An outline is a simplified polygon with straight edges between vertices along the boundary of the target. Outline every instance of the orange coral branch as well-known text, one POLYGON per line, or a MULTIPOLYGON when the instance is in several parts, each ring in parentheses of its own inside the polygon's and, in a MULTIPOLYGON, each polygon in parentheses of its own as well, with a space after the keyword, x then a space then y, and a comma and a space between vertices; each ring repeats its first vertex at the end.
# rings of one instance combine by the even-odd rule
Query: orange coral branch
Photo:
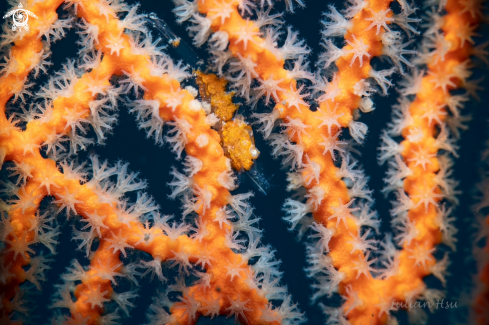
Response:
MULTIPOLYGON (((409 196, 399 191, 398 222, 404 222, 405 234, 399 239, 403 249, 388 258, 389 268, 381 279, 372 278, 369 255, 364 252, 375 243, 359 233, 362 225, 352 206, 355 198, 371 201, 368 190, 363 189, 362 177, 346 172, 348 161, 345 154, 341 171, 334 165, 335 151, 343 153, 345 143, 337 139, 343 127, 349 126, 351 136, 361 143, 366 132, 366 125, 353 121, 353 113, 358 107, 367 112, 372 106, 367 94, 373 90, 367 78, 376 79, 384 93, 391 82, 385 78, 394 70, 374 71, 370 65, 370 59, 389 52, 389 38, 394 36, 389 26, 393 21, 401 25, 409 20, 392 14, 389 8, 390 1, 371 1, 358 8, 352 19, 342 21, 341 15, 332 8, 331 20, 323 34, 334 36, 343 32, 347 45, 340 50, 327 40, 326 67, 334 61, 338 71, 320 88, 326 94, 318 98, 320 104, 317 111, 309 110, 296 83, 297 76, 284 68, 284 61, 308 52, 290 31, 282 48, 272 45, 274 28, 267 30, 265 39, 260 37, 259 26, 264 22, 244 20, 238 12, 240 2, 199 1, 199 12, 204 14, 215 36, 229 41, 228 50, 221 58, 218 50, 213 50, 218 69, 229 56, 235 58, 231 65, 236 64, 243 72, 237 78, 256 78, 262 85, 250 92, 250 82, 238 81, 242 95, 251 97, 255 102, 265 93, 267 105, 270 98, 275 100, 274 112, 268 115, 256 114, 266 125, 263 129, 267 137, 270 133, 270 125, 278 118, 284 119, 288 140, 281 135, 273 135, 274 153, 288 155, 287 159, 299 173, 291 175, 291 189, 303 185, 308 192, 306 204, 289 199, 284 207, 293 228, 299 223, 307 224, 305 214, 312 212, 320 240, 318 246, 309 248, 312 262, 311 277, 325 272, 327 276, 319 276, 318 292, 313 298, 332 293, 337 284, 346 299, 342 312, 352 324, 370 324, 385 323, 396 302, 410 301, 423 293, 428 301, 440 297, 440 293, 426 289, 422 278, 433 272, 444 281, 441 270, 446 266, 446 257, 436 265, 432 252, 443 236, 448 242, 453 234, 444 208, 436 206, 443 197, 453 198, 453 187, 442 180, 450 164, 443 156, 443 167, 435 156, 439 149, 454 151, 447 139, 447 127, 443 124, 446 105, 453 107, 448 90, 465 83, 469 75, 467 61, 472 53, 472 41, 470 32, 476 28, 480 15, 480 5, 472 2, 449 1, 446 7, 447 13, 442 24, 443 35, 437 33, 437 49, 425 55, 430 70, 414 93, 418 96, 405 113, 403 105, 404 122, 399 128, 406 140, 399 145, 398 149, 404 160, 397 160, 399 176, 393 175, 393 186, 407 176, 403 188, 409 196), (341 178, 349 178, 361 187, 348 189, 341 178), (297 42, 293 54, 287 57, 288 41, 297 42), (401 218, 404 212, 408 213, 407 219, 401 218), (436 128, 437 123, 441 128, 440 133, 436 128)), ((413 10, 405 2, 401 2, 406 18, 413 10)), ((197 34, 194 39, 200 44, 202 36, 197 34)))
MULTIPOLYGON (((35 53, 39 53, 42 43, 36 39, 36 26, 32 25, 28 35, 12 48, 10 58, 18 63, 17 71, 1 78, 1 83, 11 87, 1 87, 2 127, 7 134, 0 139, 5 161, 13 161, 27 180, 16 200, 9 208, 9 222, 13 230, 6 235, 7 247, 2 256, 2 265, 10 275, 2 285, 4 316, 13 311, 8 306, 19 285, 27 277, 21 267, 30 264, 32 251, 28 247, 37 241, 37 232, 31 227, 40 220, 36 212, 42 199, 47 195, 55 196, 58 205, 68 213, 80 214, 91 227, 91 232, 83 234, 88 251, 94 236, 101 237, 100 246, 92 257, 91 267, 75 290, 76 302, 64 300, 63 292, 55 306, 69 308, 74 319, 94 324, 110 315, 101 316, 103 303, 114 298, 110 281, 100 273, 100 260, 105 262, 112 272, 123 272, 117 255, 126 255, 126 249, 142 250, 152 255, 155 260, 139 264, 155 273, 162 281, 161 262, 172 261, 185 271, 192 264, 200 263, 205 270, 200 282, 183 292, 182 302, 172 303, 169 316, 160 306, 155 306, 156 317, 167 317, 167 323, 195 323, 200 315, 232 315, 247 323, 280 323, 288 317, 301 317, 287 301, 287 314, 279 309, 272 309, 266 297, 268 293, 259 289, 255 278, 257 274, 246 262, 256 253, 238 254, 231 250, 242 247, 234 241, 233 228, 228 219, 234 216, 224 208, 229 204, 233 205, 239 218, 250 218, 251 211, 244 200, 246 196, 233 198, 228 191, 234 187, 230 168, 222 150, 218 133, 210 128, 201 104, 166 73, 156 73, 150 57, 147 44, 142 47, 130 36, 122 32, 127 27, 104 1, 76 1, 76 10, 88 34, 86 42, 93 42, 96 50, 93 62, 89 64, 91 71, 78 76, 68 66, 65 73, 70 80, 58 87, 43 90, 53 98, 40 118, 28 122, 25 131, 15 128, 5 115, 5 104, 14 90, 30 72, 28 63, 35 53), (122 91, 111 86, 109 80, 112 75, 127 75, 128 90, 144 89, 144 99, 138 102, 156 104, 153 117, 174 125, 174 149, 179 154, 184 148, 193 165, 187 190, 196 194, 195 198, 187 197, 187 213, 194 211, 199 213, 196 232, 191 238, 186 234, 190 228, 183 224, 170 226, 166 218, 155 219, 151 228, 139 221, 138 209, 124 209, 122 198, 125 192, 144 188, 144 184, 135 180, 136 175, 127 173, 127 165, 108 166, 92 156, 94 170, 92 179, 86 183, 66 164, 61 173, 52 159, 43 158, 40 153, 40 146, 46 145, 51 137, 66 135, 76 136, 77 128, 82 129, 81 123, 91 121, 99 137, 99 142, 103 141, 104 121, 104 108, 115 104, 115 97, 122 91), (112 184, 107 178, 117 174, 117 184, 112 184)), ((61 1, 33 5, 30 9, 40 17, 52 15, 61 1)), ((250 242, 258 243, 259 234, 250 230, 250 242)), ((79 140, 72 147, 73 153, 87 144, 79 140)), ((263 281, 273 281, 277 275, 265 273, 263 281)), ((152 203, 144 202, 151 212, 152 203)), ((254 247, 270 257, 266 250, 254 247)), ((70 286, 65 283, 63 291, 70 286)))

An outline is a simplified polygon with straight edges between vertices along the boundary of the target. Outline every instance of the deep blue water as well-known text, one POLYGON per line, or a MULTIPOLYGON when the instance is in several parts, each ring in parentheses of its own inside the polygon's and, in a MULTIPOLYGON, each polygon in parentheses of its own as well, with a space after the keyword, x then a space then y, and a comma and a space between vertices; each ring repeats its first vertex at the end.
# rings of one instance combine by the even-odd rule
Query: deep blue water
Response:
MULTIPOLYGON (((277 258, 283 262, 280 268, 284 273, 282 281, 308 319, 307 324, 322 324, 325 318, 318 307, 310 304, 311 280, 306 277, 303 270, 306 266, 304 244, 295 240, 296 234, 288 231, 288 226, 282 219, 281 205, 291 195, 285 191, 285 172, 280 169, 280 162, 269 155, 269 147, 259 134, 255 134, 256 144, 261 153, 258 162, 272 185, 267 196, 258 192, 244 175, 236 193, 252 190, 256 193, 251 202, 255 208, 255 214, 261 217, 260 226, 264 231, 263 244, 271 244, 275 249, 277 258)), ((469 226, 474 217, 469 207, 474 203, 473 194, 474 185, 480 178, 480 153, 488 137, 487 126, 489 115, 488 105, 489 97, 487 90, 489 85, 487 81, 482 83, 485 91, 479 92, 481 102, 471 100, 463 111, 472 115, 468 130, 462 133, 459 154, 454 167, 454 178, 460 181, 460 203, 454 213, 457 218, 456 224, 459 229, 457 251, 450 254, 451 263, 447 289, 447 299, 462 305, 461 294, 469 288, 474 265, 471 256, 471 231, 469 226)), ((171 179, 169 172, 171 165, 181 169, 181 165, 166 145, 162 147, 155 146, 152 140, 146 139, 145 133, 137 128, 134 117, 128 113, 128 109, 121 104, 119 108, 119 121, 105 147, 93 146, 79 157, 79 161, 87 160, 87 153, 95 153, 114 164, 119 159, 129 162, 131 170, 140 171, 140 177, 148 180, 148 191, 160 205, 162 213, 180 215, 180 203, 166 198, 170 192, 166 185, 171 179)), ((397 96, 395 89, 391 89, 387 97, 374 96, 374 101, 377 108, 373 113, 363 115, 361 121, 368 125, 369 133, 364 145, 358 149, 362 152, 361 163, 370 179, 369 187, 375 191, 375 206, 382 220, 382 232, 391 231, 389 221, 390 197, 386 199, 380 192, 383 186, 385 166, 379 166, 376 158, 381 132, 391 118, 390 113, 397 96)), ((76 243, 71 240, 71 226, 62 220, 63 230, 57 250, 56 260, 51 270, 47 272, 47 279, 40 294, 34 298, 36 309, 30 318, 34 323, 47 324, 52 311, 47 308, 54 290, 53 285, 60 282, 60 275, 75 256, 82 264, 87 262, 83 253, 75 251, 76 243)), ((287 23, 293 26, 307 42, 314 52, 309 59, 314 63, 320 50, 321 13, 333 2, 307 1, 305 9, 297 8, 295 14, 287 13, 284 17, 287 23)), ((134 302, 136 306, 132 311, 130 319, 125 320, 123 324, 143 324, 146 320, 145 315, 159 284, 155 279, 152 283, 145 279, 140 285, 139 296, 134 302)), ((171 10, 173 6, 171 1, 160 2, 141 0, 140 11, 155 13, 169 24, 176 34, 189 44, 192 43, 183 26, 176 25, 171 10)), ((76 35, 72 30, 67 37, 52 46, 54 66, 50 70, 50 74, 59 69, 65 60, 76 56, 76 35)), ((430 324, 446 323, 464 314, 464 307, 449 310, 441 309, 430 315, 430 324)), ((223 324, 234 320, 221 318, 210 321, 202 318, 198 324, 223 324)), ((476 78, 487 74, 487 67, 479 64, 474 74, 476 78)), ((430 278, 426 280, 430 287, 440 288, 438 281, 430 278)), ((205 47, 195 50, 200 57, 206 59, 205 47)), ((401 324, 406 323, 406 314, 399 311, 398 316, 401 324)), ((489 33, 486 26, 480 32, 487 41, 489 33)), ((327 300, 323 298, 322 303, 338 304, 338 299, 327 300)), ((447 247, 440 247, 436 255, 442 256, 447 247)), ((4 1, 0 5, 0 12, 6 12, 4 1)), ((123 283, 116 291, 122 291, 128 285, 123 283)), ((337 2, 337 8, 342 9, 342 2, 337 2)), ((240 112, 249 115, 249 108, 240 112)), ((265 111, 265 107, 258 107, 259 111, 265 111)), ((376 61, 379 67, 386 64, 376 61)), ((284 9, 279 3, 277 10, 284 9)))

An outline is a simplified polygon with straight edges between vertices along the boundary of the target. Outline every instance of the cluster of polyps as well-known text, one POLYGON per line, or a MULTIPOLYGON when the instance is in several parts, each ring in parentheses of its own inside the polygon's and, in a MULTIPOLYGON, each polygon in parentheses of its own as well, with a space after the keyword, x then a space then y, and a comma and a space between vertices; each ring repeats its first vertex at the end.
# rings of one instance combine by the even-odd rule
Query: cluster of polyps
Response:
POLYGON ((280 282, 281 274, 271 248, 260 244, 261 230, 256 227, 257 220, 247 200, 252 194, 229 194, 236 186, 231 166, 220 145, 219 134, 210 127, 215 120, 196 95, 196 89, 182 89, 180 82, 190 75, 185 68, 173 62, 148 32, 144 15, 137 14, 137 6, 129 6, 118 1, 75 0, 65 2, 70 18, 58 21, 56 11, 63 2, 47 0, 23 5, 42 19, 32 21, 28 32, 14 34, 7 32, 2 41, 9 49, 0 80, 0 162, 10 174, 2 184, 0 236, 5 244, 0 256, 1 318, 7 322, 20 322, 29 311, 25 306, 28 287, 19 285, 28 280, 39 288, 52 259, 43 255, 44 246, 54 254, 60 229, 57 219, 64 215, 74 221, 73 215, 81 216, 82 226, 74 226, 73 238, 86 253, 88 263, 75 260, 63 275, 51 307, 57 308, 52 323, 91 324, 112 324, 124 314, 130 315, 138 289, 121 292, 117 285, 122 282, 138 284, 138 276, 150 275, 164 283, 163 289, 149 309, 148 318, 151 324, 173 323, 195 323, 200 316, 226 315, 251 324, 286 323, 302 322, 303 317, 280 282), (98 144, 103 144, 118 118, 116 113, 122 99, 136 116, 140 126, 161 145, 165 138, 179 158, 185 150, 184 172, 173 171, 172 198, 183 197, 183 214, 191 221, 182 222, 161 214, 159 207, 144 190, 147 185, 121 161, 111 165, 91 155, 91 168, 74 162, 75 154, 93 144, 90 134, 96 134, 98 144), (44 84, 34 99, 29 89, 37 73, 48 69, 49 45, 64 35, 64 28, 72 28, 75 23, 80 37, 79 59, 69 61, 44 84), (165 278, 163 263, 179 271, 176 284, 165 278), (12 98, 12 103, 22 102, 22 115, 5 104, 12 98), (163 124, 170 126, 168 134, 163 138, 163 124), (136 251, 148 252, 145 258, 138 258, 136 251), (54 200, 43 200, 50 195, 54 200))
MULTIPOLYGON (((278 282, 280 275, 270 249, 259 245, 260 234, 245 194, 232 196, 229 191, 235 188, 233 175, 219 144, 219 135, 211 127, 214 119, 190 89, 181 89, 180 82, 188 74, 163 53, 160 45, 147 34, 143 16, 137 14, 137 9, 116 1, 68 0, 67 4, 78 18, 80 60, 71 61, 42 87, 38 101, 22 114, 11 114, 4 103, 30 101, 31 76, 48 69, 49 43, 61 37, 76 19, 58 20, 55 12, 62 0, 32 2, 28 8, 43 19, 33 21, 29 32, 4 34, 3 46, 15 42, 1 67, 0 161, 11 171, 14 182, 6 183, 7 202, 2 201, 1 236, 7 247, 1 254, 3 316, 9 320, 11 311, 25 312, 19 283, 26 279, 38 285, 49 260, 33 256, 32 244, 39 243, 54 251, 58 229, 52 210, 38 212, 45 195, 55 196, 56 214, 81 215, 87 223, 74 235, 91 259, 89 268, 75 261, 63 280, 53 306, 70 309, 72 323, 111 323, 118 317, 111 300, 127 313, 137 292, 116 292, 113 287, 121 276, 135 282, 137 274, 150 274, 164 281, 161 262, 170 261, 183 277, 198 278, 189 288, 183 279, 167 288, 151 307, 150 323, 194 323, 201 314, 212 317, 221 313, 249 323, 298 323, 303 319, 278 282), (179 223, 159 214, 156 204, 142 191, 131 204, 125 194, 145 187, 121 162, 112 167, 93 158, 90 178, 84 167, 74 164, 71 157, 94 142, 86 134, 93 129, 101 145, 117 119, 115 112, 120 97, 132 94, 137 97, 130 105, 140 124, 160 145, 165 138, 179 157, 186 152, 185 173, 174 172, 172 197, 182 196, 185 215, 199 214, 191 224, 179 223), (128 263, 119 259, 136 249, 150 253, 153 259, 128 263), (181 292, 180 302, 170 301, 169 292, 181 292), (97 237, 100 245, 93 253, 90 246, 97 237), (163 138, 164 123, 172 128, 163 138), (112 78, 115 74, 122 77, 118 84, 112 78), (275 309, 273 301, 283 302, 275 309), (247 237, 247 249, 241 235, 247 237)), ((442 280, 448 258, 435 263, 432 253, 440 233, 446 244, 453 244, 453 229, 439 199, 454 197, 454 183, 449 178, 450 160, 435 156, 439 150, 455 151, 448 137, 446 105, 455 117, 449 125, 461 124, 458 111, 466 97, 448 93, 460 84, 472 92, 476 87, 466 80, 469 74, 465 61, 469 55, 485 53, 470 46, 480 12, 478 1, 447 1, 445 8, 448 14, 429 30, 422 57, 429 70, 427 75, 414 74, 412 85, 400 91, 404 96, 417 95, 413 103, 402 100, 389 133, 406 137, 400 146, 386 135, 381 161, 393 156, 387 190, 398 190, 394 222, 401 231, 397 237, 401 252, 388 240, 382 243, 384 251, 379 258, 369 258, 377 243, 363 227, 378 229, 379 222, 370 210, 372 199, 365 174, 355 168, 349 143, 339 138, 343 127, 348 127, 354 140, 363 142, 368 127, 357 120, 359 115, 373 110, 372 94, 379 89, 386 94, 394 68, 376 71, 370 64, 374 56, 387 55, 400 73, 414 64, 403 56, 411 53, 394 23, 407 33, 415 33, 410 16, 416 9, 400 0, 401 13, 392 13, 389 1, 353 1, 342 15, 332 6, 323 31, 325 51, 318 62, 322 70, 316 75, 308 71, 307 46, 290 27, 282 43, 280 15, 275 15, 250 1, 176 1, 178 21, 193 20, 189 29, 199 47, 209 38, 213 65, 230 80, 240 95, 256 105, 263 96, 265 104, 276 103, 273 112, 256 114, 264 135, 272 141, 274 156, 285 156, 284 163, 291 167, 289 189, 306 188, 302 199, 285 201, 286 220, 303 232, 310 226, 314 232, 308 250, 311 265, 306 271, 316 279, 314 300, 339 290, 347 300, 340 309, 325 307, 333 322, 369 323, 373 314, 377 321, 387 321, 394 300, 437 299, 441 293, 425 287, 421 278, 431 272, 442 280), (316 112, 309 110, 307 81, 320 106, 316 112), (278 118, 283 120, 281 133, 271 134, 278 118), (347 44, 340 48, 332 37, 341 37, 347 44), (379 270, 371 266, 376 259, 386 267, 379 270), (403 292, 396 290, 401 284, 406 286, 403 292), (285 61, 293 63, 285 70, 285 61), (380 295, 371 297, 371 289, 380 295)))
MULTIPOLYGON (((190 20, 193 25, 189 28, 197 46, 202 46, 209 37, 209 49, 216 69, 227 77, 240 94, 254 105, 263 97, 265 106, 275 102, 272 113, 254 113, 265 137, 270 139, 273 155, 284 157, 283 162, 290 169, 288 190, 299 189, 299 199, 287 199, 284 205, 285 219, 294 228, 300 225, 300 235, 310 226, 315 233, 308 249, 310 260, 309 275, 317 280, 313 300, 337 291, 344 295, 346 301, 340 309, 325 307, 325 312, 338 322, 371 323, 372 317, 383 322, 390 318, 391 302, 418 299, 434 300, 442 296, 441 291, 427 288, 421 278, 432 273, 443 282, 448 257, 436 262, 432 254, 440 239, 453 248, 456 229, 451 225, 450 211, 440 200, 456 201, 455 181, 449 178, 452 163, 447 155, 456 153, 454 142, 449 136, 449 129, 456 135, 463 119, 459 111, 468 95, 450 94, 450 90, 461 87, 473 94, 476 84, 467 80, 470 76, 469 61, 471 55, 484 56, 484 49, 472 47, 475 28, 482 16, 480 3, 476 1, 443 1, 431 14, 435 24, 427 30, 418 61, 408 60, 405 56, 416 52, 408 48, 413 40, 403 41, 401 30, 410 35, 418 33, 411 24, 420 21, 410 17, 417 9, 404 1, 399 1, 402 10, 395 14, 389 7, 390 1, 353 1, 341 14, 332 5, 324 23, 323 44, 326 49, 317 64, 321 70, 315 75, 310 73, 306 57, 310 50, 291 28, 283 29, 280 16, 260 11, 254 19, 248 0, 223 2, 210 0, 195 2, 180 0, 175 11, 181 21, 190 20), (397 195, 392 212, 397 244, 403 250, 398 250, 389 237, 380 245, 384 248, 380 253, 377 240, 369 239, 371 228, 378 230, 379 223, 374 212, 369 211, 373 201, 365 174, 354 168, 356 163, 350 152, 351 145, 340 137, 342 127, 349 127, 350 134, 356 142, 362 143, 367 133, 367 125, 357 121, 361 112, 366 113, 373 110, 372 95, 379 90, 384 95, 393 83, 387 78, 396 71, 405 75, 406 68, 411 69, 413 77, 406 76, 408 86, 399 89, 401 97, 381 148, 380 161, 390 160, 385 193, 395 191, 397 195), (375 56, 388 56, 395 67, 377 71, 369 64, 375 56), (307 85, 312 82, 311 89, 319 106, 316 111, 309 110, 307 85), (390 138, 401 134, 405 140, 400 144, 390 138), (333 37, 341 37, 346 44, 340 48, 333 37), (416 70, 414 64, 427 66, 427 72, 416 70), (279 119, 281 128, 280 133, 272 133, 279 119), (442 17, 436 12, 443 8, 448 12, 442 17), (400 285, 405 285, 403 292, 397 291, 400 285), (371 297, 373 287, 378 296, 371 297), (383 268, 372 267, 378 262, 383 268), (452 110, 449 117, 445 108, 452 110)), ((412 309, 412 318, 425 318, 422 311, 412 309)))

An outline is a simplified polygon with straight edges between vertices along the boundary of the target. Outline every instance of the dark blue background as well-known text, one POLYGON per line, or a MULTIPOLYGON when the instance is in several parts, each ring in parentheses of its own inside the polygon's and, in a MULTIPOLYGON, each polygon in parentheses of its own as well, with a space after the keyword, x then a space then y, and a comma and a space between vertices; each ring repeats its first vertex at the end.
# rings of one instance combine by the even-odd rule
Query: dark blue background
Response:
MULTIPOLYGON (((456 224, 459 229, 457 251, 450 254, 452 276, 448 278, 447 300, 458 302, 459 308, 451 310, 437 310, 430 318, 430 324, 445 323, 454 317, 461 317, 465 312, 461 295, 469 289, 474 265, 471 255, 471 231, 469 226, 474 217, 469 207, 474 203, 473 194, 474 185, 480 178, 480 153, 488 136, 487 128, 488 110, 487 82, 483 82, 484 91, 480 92, 481 102, 472 100, 463 111, 472 115, 468 131, 462 133, 459 156, 456 160, 454 176, 460 183, 460 204, 454 214, 457 218, 456 224)), ((271 244, 276 250, 276 257, 282 261, 281 269, 284 273, 282 283, 286 285, 301 310, 306 313, 308 324, 321 324, 326 319, 318 307, 309 303, 311 280, 306 277, 303 269, 306 265, 304 244, 295 240, 296 234, 287 230, 288 225, 283 221, 282 204, 291 194, 285 191, 285 172, 280 169, 280 162, 269 157, 269 148, 260 135, 256 135, 256 142, 261 154, 258 162, 272 185, 267 197, 255 190, 244 176, 237 192, 255 191, 255 195, 251 201, 255 209, 255 214, 261 217, 260 227, 264 230, 264 244, 271 244)), ((169 173, 170 167, 174 165, 181 170, 181 165, 166 145, 162 147, 155 146, 152 140, 146 139, 145 133, 137 128, 134 117, 128 113, 128 108, 121 104, 119 108, 119 121, 105 147, 91 146, 88 153, 96 153, 102 158, 114 163, 119 159, 129 162, 131 170, 140 171, 141 177, 148 180, 148 191, 160 205, 162 213, 180 215, 180 204, 167 198, 170 189, 165 184, 171 180, 169 173)), ((362 154, 361 162, 366 172, 370 177, 369 187, 375 191, 376 206, 382 220, 382 232, 391 231, 389 223, 390 198, 386 199, 381 195, 385 166, 379 167, 376 158, 381 132, 391 118, 391 108, 399 94, 392 88, 388 97, 375 96, 374 101, 377 108, 373 113, 363 115, 361 121, 368 125, 369 133, 364 145, 360 150, 362 154)), ((54 291, 53 285, 60 282, 60 275, 75 256, 84 264, 88 263, 83 254, 75 251, 77 245, 72 240, 71 226, 63 221, 63 232, 53 268, 47 272, 47 280, 43 286, 43 290, 34 300, 37 308, 30 319, 37 323, 47 323, 52 311, 46 308, 54 291)), ((305 9, 297 8, 295 14, 284 14, 286 22, 300 32, 301 36, 313 50, 310 60, 314 63, 320 50, 321 13, 333 2, 307 1, 305 9)), ((192 43, 185 30, 186 24, 180 26, 174 23, 173 8, 171 1, 142 1, 139 11, 154 12, 168 23, 175 33, 188 43, 192 43)), ((156 280, 151 284, 147 281, 142 281, 131 317, 123 324, 142 324, 146 322, 145 314, 155 292, 156 280)), ((78 38, 72 29, 67 37, 52 46, 54 66, 49 70, 51 74, 59 69, 66 59, 76 57, 77 47, 75 43, 78 38)), ((198 323, 233 323, 233 319, 226 320, 222 317, 211 321, 203 318, 198 323)), ((478 64, 475 78, 487 74, 487 67, 478 64)), ((438 281, 428 277, 427 281, 430 287, 439 287, 438 281)), ((196 51, 200 57, 207 58, 204 46, 196 51)), ((400 323, 406 323, 405 312, 398 312, 400 323)), ((338 299, 323 300, 324 304, 338 304, 338 299)), ((484 26, 479 33, 487 40, 487 27, 484 26)), ((437 256, 442 256, 447 247, 438 248, 437 256)), ((7 12, 4 1, 0 5, 0 13, 7 12)), ((283 11, 283 3, 278 3, 275 11, 283 11)), ((87 159, 85 153, 79 156, 80 161, 87 159)), ((343 8, 342 2, 337 2, 338 10, 343 8)), ((62 17, 64 10, 58 10, 62 17)), ((418 17, 424 13, 420 9, 418 17)), ((40 78, 41 84, 46 79, 40 78)))

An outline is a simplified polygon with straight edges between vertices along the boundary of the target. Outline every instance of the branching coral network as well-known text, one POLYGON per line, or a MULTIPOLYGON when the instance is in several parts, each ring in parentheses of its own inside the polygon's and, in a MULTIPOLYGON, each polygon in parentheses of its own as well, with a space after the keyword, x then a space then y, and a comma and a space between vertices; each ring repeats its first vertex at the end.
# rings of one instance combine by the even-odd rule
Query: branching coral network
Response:
MULTIPOLYGON (((248 170, 258 156, 251 129, 239 114, 230 120, 236 107, 216 91, 203 92, 203 79, 217 80, 178 62, 165 53, 163 44, 150 33, 151 17, 138 11, 145 5, 128 5, 118 0, 40 0, 20 2, 38 18, 28 20, 29 28, 15 30, 6 22, 1 43, 4 54, 0 77, 0 165, 8 177, 0 181, 0 236, 4 244, 0 256, 1 324, 28 323, 31 316, 25 304, 30 282, 40 290, 44 274, 56 257, 61 218, 81 220, 82 227, 74 227, 72 237, 90 260, 87 266, 75 258, 61 278, 51 303, 53 324, 115 324, 130 316, 140 277, 149 276, 163 288, 148 309, 147 324, 196 324, 199 318, 223 315, 244 324, 299 324, 307 320, 281 281, 282 274, 272 248, 260 243, 263 235, 249 200, 253 193, 231 194, 237 187, 236 173, 248 170), (183 220, 170 216, 144 190, 148 184, 121 161, 113 163, 91 154, 89 164, 76 162, 77 154, 95 144, 104 145, 117 121, 117 110, 124 108, 134 114, 139 125, 159 146, 166 142, 184 166, 183 172, 173 167, 170 198, 180 198, 183 220), (79 57, 68 60, 60 71, 50 72, 51 45, 74 27, 79 35, 79 57), (52 75, 46 83, 36 86, 35 79, 42 73, 52 75), (123 292, 117 287, 120 282, 130 282, 133 289, 123 292), (166 267, 176 271, 177 280, 165 278, 166 267), (185 81, 197 77, 198 90, 185 81), (219 105, 231 108, 222 116, 219 105), (57 15, 62 9, 68 15, 62 20, 57 15)), ((395 324, 397 309, 407 309, 411 323, 427 322, 425 310, 414 307, 413 302, 425 301, 432 310, 444 291, 428 287, 422 279, 432 274, 445 286, 449 254, 437 260, 433 254, 440 242, 454 249, 457 243, 451 204, 457 204, 457 181, 451 179, 453 160, 458 151, 456 141, 467 120, 461 111, 471 96, 477 96, 478 83, 470 78, 477 60, 487 62, 486 44, 476 45, 477 30, 484 17, 479 0, 451 0, 427 3, 428 21, 419 47, 414 43, 420 21, 415 4, 382 0, 352 1, 340 12, 331 4, 323 22, 322 44, 325 49, 311 73, 307 57, 311 50, 292 27, 284 27, 281 13, 274 12, 271 1, 227 0, 174 0, 177 22, 187 24, 195 46, 208 45, 209 58, 206 69, 226 79, 247 108, 274 107, 270 113, 254 112, 254 125, 270 143, 272 156, 281 157, 292 196, 283 203, 284 220, 305 239, 313 303, 319 303, 325 314, 325 324, 395 324), (398 105, 392 107, 393 119, 382 136, 378 162, 389 164, 383 194, 396 193, 390 221, 396 232, 381 239, 368 178, 360 168, 354 145, 365 141, 368 129, 360 115, 374 111, 374 93, 386 95, 391 86, 399 93, 398 105), (389 67, 375 70, 375 57, 388 57, 389 67), (343 300, 338 306, 323 298, 339 294, 343 300), (396 87, 392 79, 396 73, 406 78, 396 87)), ((476 297, 475 321, 486 323, 487 291, 476 297)), ((284 1, 288 11, 305 3, 284 1)), ((170 46, 179 47, 180 40, 172 39, 170 46)))

